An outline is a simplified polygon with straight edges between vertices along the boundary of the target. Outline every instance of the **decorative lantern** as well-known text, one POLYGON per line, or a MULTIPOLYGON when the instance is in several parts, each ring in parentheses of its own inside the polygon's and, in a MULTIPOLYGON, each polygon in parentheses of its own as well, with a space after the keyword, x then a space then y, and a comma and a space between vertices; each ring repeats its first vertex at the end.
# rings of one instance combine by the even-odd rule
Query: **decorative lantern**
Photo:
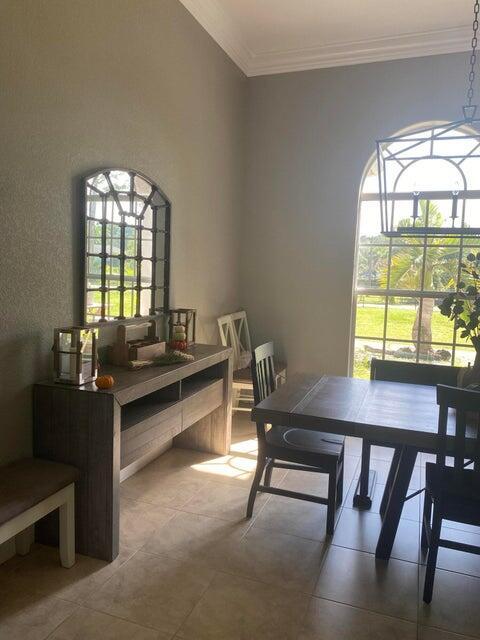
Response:
POLYGON ((196 342, 196 309, 179 308, 169 310, 169 347, 175 349, 184 350, 190 345, 196 342))
POLYGON ((480 154, 480 120, 475 118, 477 106, 472 104, 475 73, 479 4, 478 0, 474 4, 474 14, 472 48, 468 80, 467 103, 463 108, 463 119, 455 122, 419 129, 415 131, 377 141, 377 162, 380 200, 381 232, 388 237, 428 235, 453 236, 477 236, 480 232, 480 176, 478 170, 480 154), (442 211, 442 222, 429 220, 432 201, 435 205, 435 211, 442 211), (445 186, 438 191, 439 180, 445 186))
POLYGON ((94 380, 97 376, 98 361, 97 356, 97 329, 83 327, 72 327, 54 329, 54 373, 56 382, 77 385, 82 385, 94 380))

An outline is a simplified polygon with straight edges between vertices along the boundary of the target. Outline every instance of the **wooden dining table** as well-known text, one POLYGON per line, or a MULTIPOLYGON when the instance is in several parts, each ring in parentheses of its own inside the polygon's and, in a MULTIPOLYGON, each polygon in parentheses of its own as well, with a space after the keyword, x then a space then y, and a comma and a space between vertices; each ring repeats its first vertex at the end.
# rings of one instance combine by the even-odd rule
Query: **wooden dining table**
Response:
MULTIPOLYGON (((376 558, 388 559, 391 553, 404 503, 408 497, 408 489, 418 452, 436 453, 438 444, 437 430, 438 412, 435 387, 423 385, 308 374, 295 374, 266 399, 255 406, 251 412, 254 422, 313 430, 364 438, 372 443, 395 448, 381 507, 382 525, 376 549, 376 558)), ((448 446, 453 446, 453 436, 455 428, 455 414, 451 410, 448 421, 448 446)), ((476 433, 470 425, 467 429, 467 454, 469 445, 473 449, 476 433)), ((359 486, 366 492, 368 485, 368 478, 360 479, 359 486)), ((362 474, 369 474, 368 468, 362 468, 362 474)))

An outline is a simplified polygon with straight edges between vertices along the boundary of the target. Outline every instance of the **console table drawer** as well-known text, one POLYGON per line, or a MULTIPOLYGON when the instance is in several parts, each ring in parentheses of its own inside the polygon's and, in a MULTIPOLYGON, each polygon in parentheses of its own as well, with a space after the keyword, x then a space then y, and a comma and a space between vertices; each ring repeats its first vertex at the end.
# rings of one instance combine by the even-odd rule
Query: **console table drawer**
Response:
POLYGON ((213 380, 207 385, 184 398, 182 402, 182 411, 183 413, 182 428, 184 430, 199 421, 221 405, 223 401, 223 380, 213 380))

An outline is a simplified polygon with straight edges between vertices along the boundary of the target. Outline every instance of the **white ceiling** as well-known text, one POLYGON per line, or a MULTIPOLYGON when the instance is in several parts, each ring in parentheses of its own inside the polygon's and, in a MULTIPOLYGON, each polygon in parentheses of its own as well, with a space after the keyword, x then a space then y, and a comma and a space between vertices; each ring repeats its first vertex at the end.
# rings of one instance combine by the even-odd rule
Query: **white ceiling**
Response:
POLYGON ((470 46, 473 0, 180 0, 183 4, 245 73, 250 76, 419 56, 467 50, 470 46))

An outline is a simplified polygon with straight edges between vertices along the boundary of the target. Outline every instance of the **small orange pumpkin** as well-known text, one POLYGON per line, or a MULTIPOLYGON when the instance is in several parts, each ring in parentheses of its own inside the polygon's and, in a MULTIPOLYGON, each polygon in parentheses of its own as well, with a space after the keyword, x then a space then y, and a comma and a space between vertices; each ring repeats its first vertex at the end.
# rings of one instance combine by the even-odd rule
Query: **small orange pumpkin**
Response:
POLYGON ((109 389, 113 387, 114 383, 114 378, 110 375, 103 375, 96 378, 95 383, 98 389, 109 389))

